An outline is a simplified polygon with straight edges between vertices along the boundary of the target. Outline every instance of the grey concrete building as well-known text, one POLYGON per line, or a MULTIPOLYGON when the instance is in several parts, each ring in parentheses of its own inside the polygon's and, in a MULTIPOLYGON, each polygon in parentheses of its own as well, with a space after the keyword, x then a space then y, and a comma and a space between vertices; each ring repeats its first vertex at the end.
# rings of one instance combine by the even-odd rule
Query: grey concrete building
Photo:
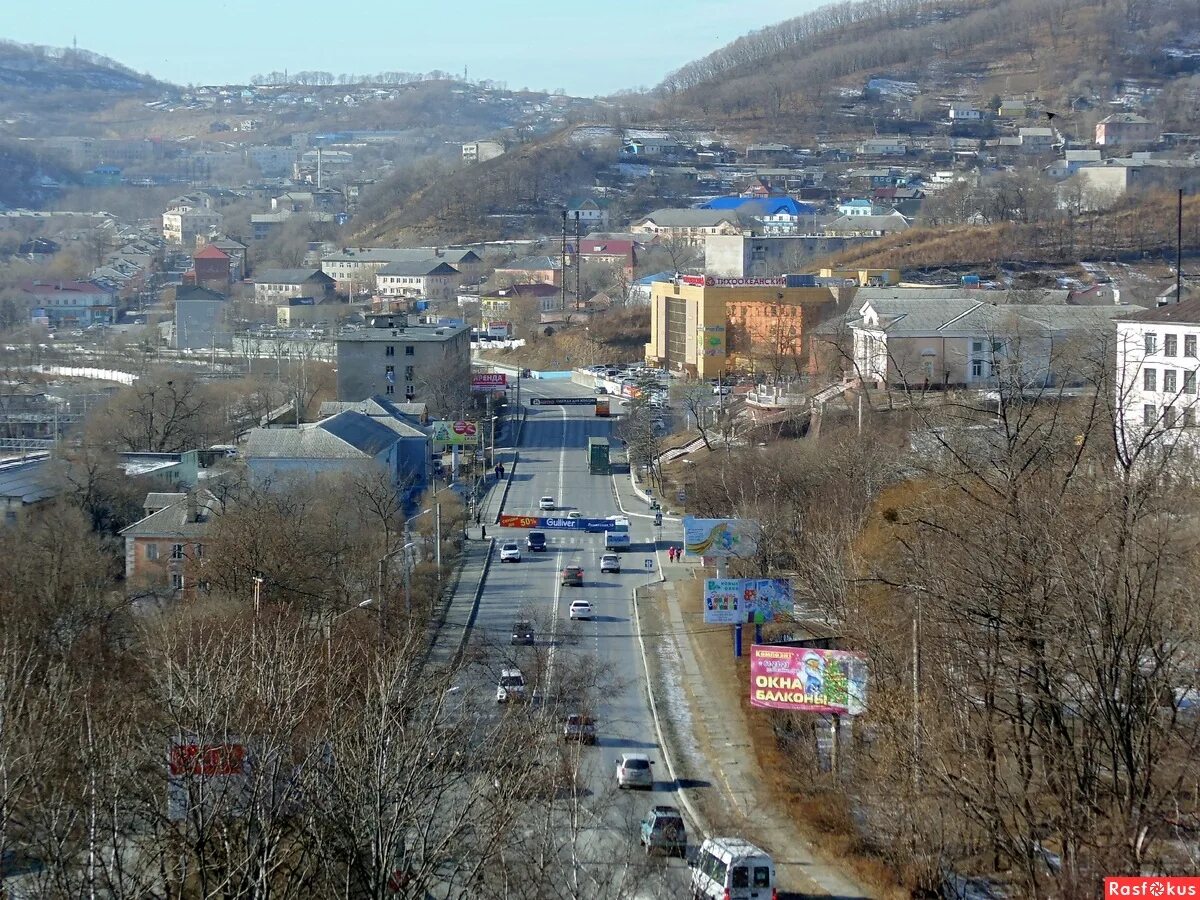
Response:
POLYGON ((404 315, 369 315, 366 327, 342 330, 337 336, 337 400, 360 401, 376 395, 408 401, 424 401, 435 407, 444 405, 451 393, 469 389, 470 355, 469 325, 445 326, 409 325, 404 315))
POLYGON ((785 235, 773 236, 735 235, 708 235, 704 242, 705 273, 716 277, 737 278, 776 276, 805 270, 815 259, 836 254, 873 238, 850 236, 831 236, 822 237, 785 235))
POLYGON ((214 348, 228 348, 232 342, 232 332, 225 320, 227 300, 222 294, 202 287, 184 286, 176 290, 174 334, 172 346, 176 349, 208 350, 214 348))

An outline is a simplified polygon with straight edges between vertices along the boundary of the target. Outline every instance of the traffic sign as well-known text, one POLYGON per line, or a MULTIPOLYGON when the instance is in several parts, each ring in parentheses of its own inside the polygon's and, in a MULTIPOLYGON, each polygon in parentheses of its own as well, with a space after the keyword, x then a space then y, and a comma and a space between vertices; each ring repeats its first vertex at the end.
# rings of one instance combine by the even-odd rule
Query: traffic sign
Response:
POLYGON ((653 558, 646 558, 644 562, 645 568, 646 570, 651 571, 654 569, 654 562, 653 558))
POLYGON ((558 398, 540 397, 535 397, 530 400, 531 405, 547 405, 570 406, 574 405, 585 406, 596 406, 597 400, 592 397, 562 397, 558 398))

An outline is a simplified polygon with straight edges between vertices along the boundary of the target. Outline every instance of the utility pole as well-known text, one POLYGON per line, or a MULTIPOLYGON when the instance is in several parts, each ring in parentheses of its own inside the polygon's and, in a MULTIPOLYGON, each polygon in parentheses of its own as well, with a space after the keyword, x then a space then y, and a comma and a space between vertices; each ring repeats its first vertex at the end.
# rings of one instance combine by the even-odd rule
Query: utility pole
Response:
POLYGON ((560 308, 565 314, 566 306, 566 270, 567 236, 567 212, 564 208, 562 215, 561 251, 560 256, 560 308))
POLYGON ((1178 191, 1177 212, 1177 248, 1176 271, 1176 303, 1181 303, 1182 269, 1182 230, 1183 208, 1183 195, 1184 191, 1181 187, 1178 191))
POLYGON ((575 236, 575 249, 574 256, 576 291, 576 307, 577 311, 581 309, 582 302, 581 287, 581 229, 580 214, 577 209, 574 214, 575 236))

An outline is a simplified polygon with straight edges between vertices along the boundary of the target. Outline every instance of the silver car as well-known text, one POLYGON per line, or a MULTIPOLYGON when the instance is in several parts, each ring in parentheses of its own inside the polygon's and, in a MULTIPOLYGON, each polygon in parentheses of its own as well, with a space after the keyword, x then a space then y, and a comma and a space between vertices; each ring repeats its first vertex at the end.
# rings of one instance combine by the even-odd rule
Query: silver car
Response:
POLYGON ((653 788, 652 762, 645 754, 631 753, 623 754, 617 764, 617 782, 619 788, 640 788, 649 790, 653 788))

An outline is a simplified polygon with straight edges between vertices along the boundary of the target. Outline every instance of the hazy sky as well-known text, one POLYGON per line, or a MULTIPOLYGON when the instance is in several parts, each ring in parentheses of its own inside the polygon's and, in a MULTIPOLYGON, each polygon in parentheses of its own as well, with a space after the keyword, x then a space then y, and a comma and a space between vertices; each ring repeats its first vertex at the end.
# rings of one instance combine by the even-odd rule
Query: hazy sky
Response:
POLYGON ((564 89, 575 95, 589 96, 656 84, 665 73, 750 31, 816 8, 821 0, 761 0, 746 7, 732 0, 614 0, 573 2, 466 0, 451 3, 422 0, 216 0, 201 3, 172 0, 42 0, 32 3, 0 0, 0 38, 56 46, 78 45, 165 80, 180 83, 242 83, 258 72, 322 70, 335 74, 443 70, 461 74, 465 65, 471 78, 506 82, 509 88, 564 89))

